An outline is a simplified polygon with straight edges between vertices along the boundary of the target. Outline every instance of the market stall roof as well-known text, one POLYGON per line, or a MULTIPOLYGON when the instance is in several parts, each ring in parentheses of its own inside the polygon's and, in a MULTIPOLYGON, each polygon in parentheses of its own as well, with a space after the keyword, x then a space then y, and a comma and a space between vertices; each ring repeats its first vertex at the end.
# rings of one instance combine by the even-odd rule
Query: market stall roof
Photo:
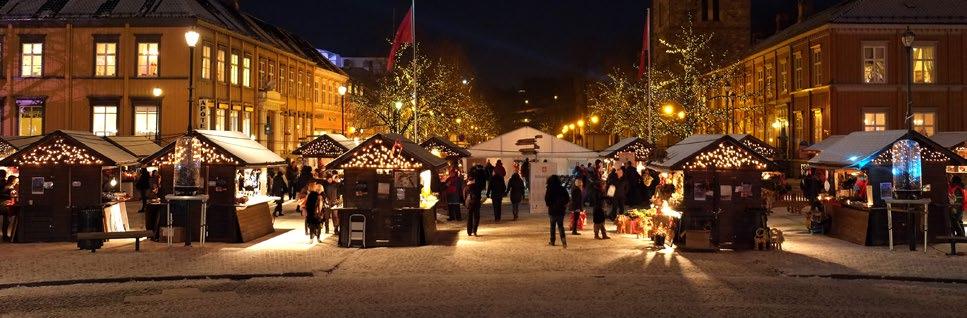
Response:
POLYGON ((161 150, 161 146, 154 142, 147 136, 111 136, 106 138, 108 141, 126 151, 137 158, 144 158, 161 150))
POLYGON ((847 135, 833 135, 827 137, 821 141, 803 149, 804 151, 818 153, 830 147, 845 137, 847 135))
POLYGON ((742 143, 751 149, 764 156, 770 159, 774 159, 776 154, 778 153, 778 149, 766 143, 750 134, 730 134, 729 136, 742 143))
POLYGON ((854 132, 845 136, 839 141, 830 146, 808 161, 809 165, 816 166, 839 168, 861 168, 872 162, 877 156, 886 151, 897 141, 908 139, 915 141, 938 156, 946 156, 947 159, 962 163, 963 159, 956 155, 946 148, 917 132, 908 130, 890 130, 888 131, 870 131, 854 132))
POLYGON ((967 140, 967 131, 956 131, 952 132, 939 132, 929 137, 933 141, 948 149, 953 149, 959 146, 963 146, 967 140))
POLYGON ((479 158, 497 158, 518 157, 522 156, 521 149, 534 147, 530 145, 517 145, 518 141, 528 139, 535 139, 537 147, 537 156, 541 158, 593 159, 598 157, 598 153, 567 141, 557 138, 553 135, 541 131, 531 127, 525 126, 503 134, 493 139, 480 143, 469 148, 472 157, 479 158))
MULTIPOLYGON (((285 164, 285 159, 262 145, 241 132, 206 130, 196 130, 191 133, 197 137, 202 146, 212 151, 205 152, 206 157, 201 161, 205 164, 220 164, 242 166, 272 166, 285 164)), ((151 165, 170 164, 177 142, 172 142, 157 152, 142 159, 142 163, 147 163, 151 165)))
POLYGON ((703 169, 709 165, 714 164, 717 169, 747 169, 764 170, 775 168, 774 163, 764 156, 754 151, 750 148, 729 135, 693 135, 672 146, 667 149, 665 158, 649 165, 659 170, 680 170, 703 169))
POLYGON ((39 140, 44 136, 31 136, 27 137, 17 136, 0 136, 0 159, 10 155, 39 140))
POLYGON ((447 165, 446 161, 438 157, 401 135, 388 133, 380 133, 369 138, 326 165, 326 169, 343 169, 360 168, 383 169, 410 169, 423 170, 439 168, 447 165))
POLYGON ((357 145, 352 140, 340 134, 323 134, 295 149, 292 154, 304 157, 319 158, 336 158, 357 145))
POLYGON ((629 137, 621 140, 609 147, 599 153, 599 157, 616 158, 619 152, 634 152, 638 161, 651 160, 655 152, 656 148, 654 145, 639 137, 629 137))
POLYGON ((471 153, 466 149, 458 146, 445 138, 434 136, 421 143, 420 146, 427 150, 432 152, 433 149, 437 149, 442 154, 444 158, 462 158, 471 156, 471 153))
POLYGON ((48 134, 0 161, 0 165, 7 166, 36 165, 85 165, 108 166, 123 166, 137 163, 137 159, 126 151, 109 142, 104 138, 88 132, 78 131, 58 130, 48 134))

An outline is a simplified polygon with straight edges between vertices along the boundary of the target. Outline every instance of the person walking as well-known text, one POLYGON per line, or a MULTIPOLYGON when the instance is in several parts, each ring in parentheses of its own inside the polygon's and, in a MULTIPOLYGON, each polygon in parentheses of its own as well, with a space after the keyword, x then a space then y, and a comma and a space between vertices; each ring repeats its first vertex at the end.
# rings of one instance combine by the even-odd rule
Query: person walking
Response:
POLYGON ((445 183, 444 197, 446 200, 448 212, 448 221, 462 221, 462 217, 460 209, 461 202, 463 202, 462 198, 463 190, 463 180, 462 180, 459 172, 456 167, 456 163, 452 163, 447 175, 445 183))
MULTIPOLYGON (((611 211, 609 217, 612 221, 616 219, 618 214, 623 214, 625 211, 625 202, 628 189, 628 184, 624 174, 623 168, 619 168, 615 170, 615 178, 612 185, 614 188, 612 199, 611 211)), ((610 188, 608 192, 612 192, 610 188)))
POLYGON ((334 172, 330 172, 327 177, 326 175, 323 192, 324 190, 325 199, 323 215, 326 234, 329 234, 329 230, 328 221, 331 220, 334 233, 339 234, 340 222, 336 208, 340 203, 340 198, 339 194, 340 184, 337 174, 334 172))
POLYGON ((311 181, 307 186, 308 191, 305 197, 300 201, 305 215, 305 224, 306 232, 309 237, 309 243, 313 243, 313 237, 317 242, 321 243, 320 222, 321 192, 320 194, 321 186, 311 181))
POLYGON ((283 216, 284 214, 282 206, 283 202, 283 197, 288 193, 288 189, 283 171, 277 171, 275 175, 272 180, 271 189, 271 194, 277 197, 275 209, 273 215, 277 217, 283 216))
POLYGON ((489 177, 493 174, 494 169, 493 165, 488 158, 485 166, 483 167, 484 175, 488 177, 476 181, 481 184, 481 190, 486 190, 486 197, 490 197, 489 177))
POLYGON ((544 199, 548 209, 548 213, 550 224, 550 240, 549 245, 554 246, 556 241, 555 230, 559 231, 561 242, 564 248, 567 248, 563 220, 566 214, 567 205, 569 201, 568 193, 562 184, 560 178, 556 175, 551 175, 547 180, 546 190, 544 199))
POLYGON ((965 207, 967 207, 967 202, 965 202, 965 193, 964 184, 959 176, 954 176, 948 188, 948 194, 950 201, 950 216, 951 235, 961 237, 965 236, 965 231, 963 225, 963 216, 965 207))
POLYGON ((605 196, 604 195, 604 183, 600 182, 587 185, 590 205, 592 212, 592 217, 594 236, 595 239, 611 239, 607 234, 605 227, 605 221, 607 217, 604 207, 605 196))
POLYGON ((137 213, 143 213, 146 211, 148 203, 148 193, 151 188, 150 175, 146 167, 139 168, 137 179, 134 185, 139 193, 141 202, 141 206, 137 213))
POLYGON ((0 185, 3 185, 0 188, 0 218, 2 218, 2 222, 0 222, 0 235, 3 241, 10 241, 10 239, 13 235, 13 233, 8 232, 14 214, 13 206, 15 202, 14 192, 16 191, 17 181, 17 176, 11 175, 6 178, 2 177, 6 175, 5 171, 0 171, 0 185))
POLYGON ((502 212, 502 200, 507 191, 507 187, 504 180, 504 176, 506 173, 499 159, 489 181, 490 195, 493 207, 494 219, 498 224, 501 220, 502 212))
POLYGON ((574 183, 570 193, 570 204, 569 209, 572 214, 572 219, 571 223, 572 235, 581 235, 578 231, 580 220, 580 216, 583 209, 584 196, 583 195, 583 187, 584 181, 580 178, 574 179, 574 183))
POLYGON ((296 194, 299 189, 293 186, 296 185, 296 180, 298 176, 298 167, 294 162, 290 162, 286 167, 284 176, 286 181, 288 198, 290 200, 296 199, 296 194))
POLYGON ((467 230, 467 234, 471 236, 478 236, 477 232, 479 225, 480 211, 482 200, 481 194, 483 190, 483 182, 485 174, 482 168, 478 166, 472 169, 468 176, 467 184, 465 187, 465 193, 464 195, 468 211, 467 230))
POLYGON ((519 216, 519 206, 524 196, 525 188, 524 182, 519 171, 515 171, 511 177, 508 184, 507 194, 509 194, 510 199, 512 206, 513 219, 514 221, 518 220, 519 216))

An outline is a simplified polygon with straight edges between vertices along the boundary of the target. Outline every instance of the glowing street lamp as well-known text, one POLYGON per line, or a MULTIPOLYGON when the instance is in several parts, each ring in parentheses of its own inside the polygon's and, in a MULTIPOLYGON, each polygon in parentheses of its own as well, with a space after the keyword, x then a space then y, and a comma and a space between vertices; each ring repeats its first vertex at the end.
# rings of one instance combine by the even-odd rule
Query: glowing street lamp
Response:
POLYGON ((591 124, 595 124, 599 123, 600 119, 599 116, 595 115, 590 118, 590 120, 591 124))
POLYGON ((579 119, 577 122, 577 126, 581 127, 585 126, 585 121, 583 119, 579 119))
POLYGON ((337 90, 339 95, 340 95, 341 101, 341 128, 342 134, 346 135, 346 130, 345 111, 346 113, 345 104, 345 96, 347 92, 347 87, 342 85, 340 85, 337 90))
POLYGON ((680 119, 684 119, 686 114, 684 111, 680 111, 677 113, 677 117, 680 119))

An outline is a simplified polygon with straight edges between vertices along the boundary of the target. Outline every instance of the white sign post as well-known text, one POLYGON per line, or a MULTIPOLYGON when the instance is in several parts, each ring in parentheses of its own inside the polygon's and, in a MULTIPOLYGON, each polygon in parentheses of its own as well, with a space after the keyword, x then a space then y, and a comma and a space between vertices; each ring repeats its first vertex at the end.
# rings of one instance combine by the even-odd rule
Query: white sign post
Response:
POLYGON ((548 212, 544 199, 546 188, 546 182, 548 177, 557 173, 557 166, 555 163, 533 162, 530 167, 531 181, 530 186, 529 206, 531 214, 547 214, 548 212))

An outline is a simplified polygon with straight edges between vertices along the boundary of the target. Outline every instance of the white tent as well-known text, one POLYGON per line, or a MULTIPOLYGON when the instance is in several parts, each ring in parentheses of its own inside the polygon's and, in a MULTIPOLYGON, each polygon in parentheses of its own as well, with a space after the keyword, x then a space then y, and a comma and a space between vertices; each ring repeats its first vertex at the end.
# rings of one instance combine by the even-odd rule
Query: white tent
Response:
POLYGON ((524 157, 540 161, 546 160, 557 164, 558 174, 567 174, 574 165, 592 162, 598 158, 598 153, 564 140, 556 138, 556 136, 543 132, 534 128, 525 126, 503 134, 493 139, 474 145, 468 149, 471 153, 470 161, 490 159, 501 159, 509 169, 515 159, 522 161, 524 157), (525 155, 519 150, 533 147, 529 145, 517 145, 518 141, 524 139, 533 139, 538 136, 535 140, 539 148, 536 155, 532 154, 525 155))

